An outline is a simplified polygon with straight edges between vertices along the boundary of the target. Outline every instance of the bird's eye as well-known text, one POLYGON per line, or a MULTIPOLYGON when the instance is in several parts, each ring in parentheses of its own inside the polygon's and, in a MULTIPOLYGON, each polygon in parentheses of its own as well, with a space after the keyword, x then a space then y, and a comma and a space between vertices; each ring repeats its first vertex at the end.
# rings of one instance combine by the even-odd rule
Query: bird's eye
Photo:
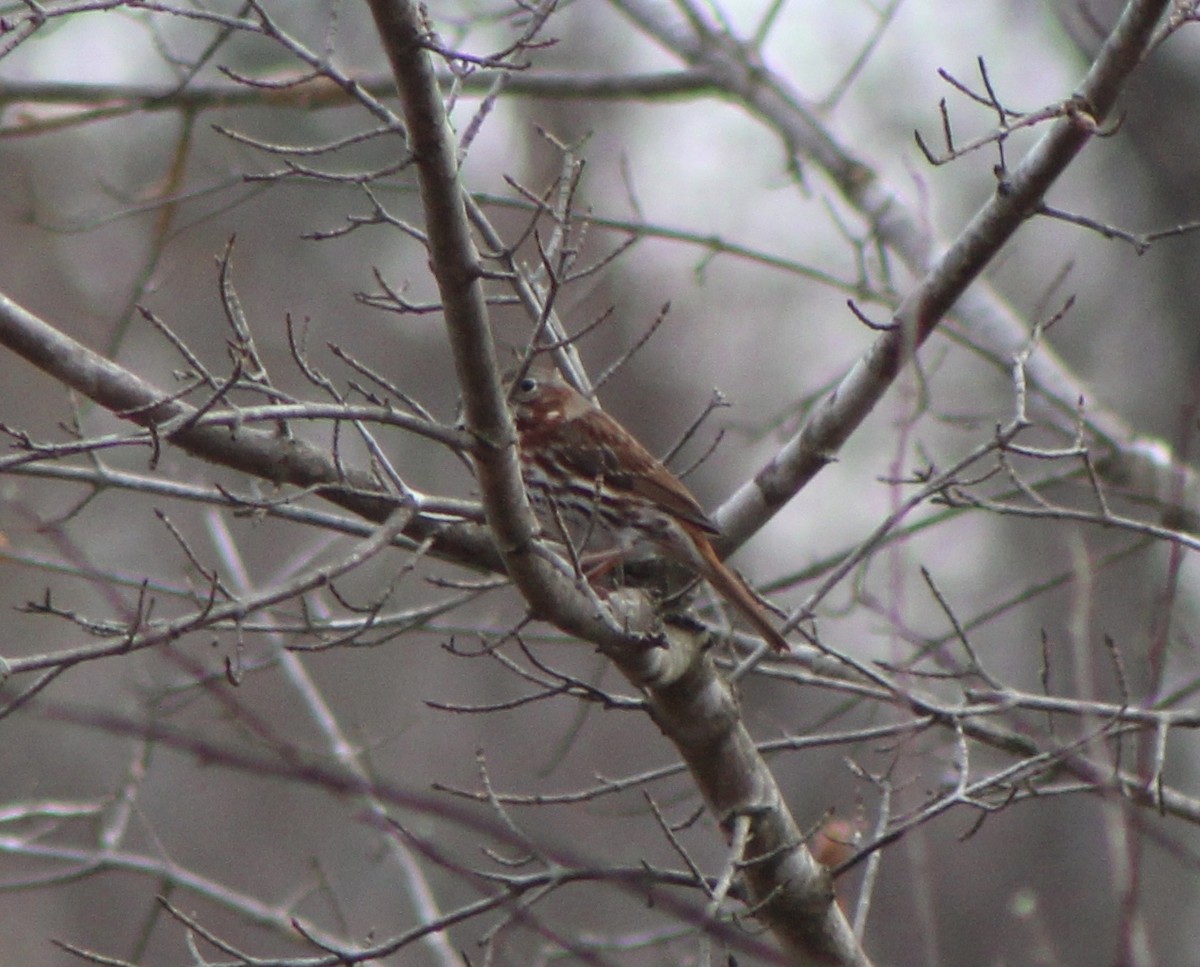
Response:
POLYGON ((537 387, 537 380, 527 376, 519 381, 518 388, 522 393, 527 394, 533 392, 537 387))

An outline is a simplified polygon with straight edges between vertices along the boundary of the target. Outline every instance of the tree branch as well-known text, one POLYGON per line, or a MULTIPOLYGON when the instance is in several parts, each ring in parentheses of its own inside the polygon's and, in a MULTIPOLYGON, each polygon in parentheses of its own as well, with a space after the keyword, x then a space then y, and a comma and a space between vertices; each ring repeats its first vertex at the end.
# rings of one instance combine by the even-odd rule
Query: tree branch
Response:
MULTIPOLYGON (((401 503, 398 497, 384 491, 376 478, 363 469, 340 467, 323 451, 303 441, 247 426, 222 426, 192 421, 199 411, 65 335, 0 292, 0 342, 56 380, 130 422, 164 433, 170 441, 194 457, 280 484, 313 489, 319 496, 369 521, 382 524, 401 503)), ((434 552, 463 564, 500 569, 488 531, 474 524, 453 524, 416 513, 404 533, 416 540, 434 539, 434 552)))
MULTIPOLYGON (((894 328, 882 334, 774 459, 734 494, 714 516, 732 546, 757 530, 825 467, 891 385, 899 371, 952 308, 995 358, 1010 360, 1028 339, 1027 327, 989 286, 975 283, 982 270, 1035 210, 1050 187, 1108 118, 1121 88, 1148 50, 1168 0, 1130 0, 1070 102, 1074 107, 1054 124, 952 244, 935 260, 922 217, 825 129, 797 92, 720 28, 655 0, 613 0, 615 6, 694 69, 708 74, 714 85, 746 106, 779 134, 793 163, 803 159, 819 167, 872 226, 879 239, 921 280, 893 314, 894 328)), ((1117 474, 1136 473, 1130 466, 1145 468, 1146 447, 1125 445, 1136 436, 1120 416, 1102 407, 1047 345, 1029 363, 1029 383, 1040 390, 1052 416, 1072 433, 1080 399, 1089 398, 1088 427, 1121 456, 1105 464, 1117 474)))
POLYGON ((863 967, 868 963, 833 896, 829 873, 812 858, 771 773, 742 722, 736 700, 710 659, 692 647, 668 650, 692 657, 669 682, 647 673, 662 667, 650 657, 656 652, 642 636, 629 636, 595 615, 593 607, 566 576, 548 566, 535 552, 535 528, 515 459, 515 438, 499 385, 476 251, 470 236, 455 150, 443 112, 442 99, 424 42, 425 30, 415 6, 403 0, 371 0, 371 7, 399 85, 412 152, 418 168, 433 271, 439 286, 469 424, 479 439, 475 454, 487 515, 513 579, 532 604, 562 627, 600 645, 633 683, 647 690, 656 722, 681 753, 715 817, 729 835, 739 817, 749 818, 743 869, 756 915, 769 925, 788 954, 798 960, 863 967))

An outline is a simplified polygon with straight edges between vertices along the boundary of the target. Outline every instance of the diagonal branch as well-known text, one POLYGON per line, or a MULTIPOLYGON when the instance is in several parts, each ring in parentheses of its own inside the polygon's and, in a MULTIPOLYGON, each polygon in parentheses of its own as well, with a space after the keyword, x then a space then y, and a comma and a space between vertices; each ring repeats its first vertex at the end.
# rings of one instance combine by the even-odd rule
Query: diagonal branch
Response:
POLYGON ((536 531, 515 460, 514 432, 502 397, 482 290, 478 254, 471 238, 456 155, 425 40, 426 30, 416 6, 407 0, 371 0, 371 9, 397 78, 412 153, 418 167, 432 269, 439 286, 469 424, 478 438, 475 455, 487 515, 511 575, 532 605, 565 629, 600 645, 632 682, 646 691, 653 718, 682 755, 708 806, 729 837, 735 828, 746 828, 740 860, 755 914, 768 924, 788 956, 797 961, 864 967, 869 964, 833 897, 828 871, 813 859, 771 773, 742 721, 737 701, 710 658, 694 647, 652 648, 644 637, 621 632, 564 576, 537 554, 536 531), (687 662, 668 679, 653 676, 677 654, 687 662))
MULTIPOLYGON (((877 236, 921 280, 895 312, 892 328, 882 334, 777 456, 728 500, 715 517, 732 545, 744 541, 812 479, 833 457, 891 385, 906 362, 953 307, 972 340, 983 344, 994 358, 1011 359, 1028 340, 1027 328, 991 287, 976 282, 983 269, 1040 204, 1046 192, 1110 115, 1118 94, 1153 42, 1153 32, 1170 0, 1130 0, 1061 117, 1008 176, 957 239, 934 259, 922 217, 828 132, 797 92, 720 28, 656 0, 612 0, 631 20, 682 59, 692 70, 707 73, 715 86, 744 105, 779 135, 793 164, 803 159, 820 168, 843 195, 871 224, 877 236)), ((1042 408, 1072 435, 1080 398, 1096 399, 1045 344, 1029 365, 1029 384, 1040 391, 1042 408)), ((1135 434, 1120 416, 1091 402, 1087 425, 1115 454, 1105 467, 1116 474, 1163 468, 1151 447, 1131 442, 1135 434)))
MULTIPOLYGON (((245 425, 221 426, 194 420, 200 411, 69 337, 0 292, 0 344, 12 350, 39 369, 118 416, 162 434, 193 457, 270 481, 314 490, 319 496, 369 521, 382 524, 401 503, 397 496, 385 492, 376 478, 365 470, 338 466, 328 453, 303 441, 245 425)), ((488 531, 474 524, 457 524, 415 513, 404 530, 406 535, 420 542, 433 537, 435 552, 464 564, 500 569, 488 531)))

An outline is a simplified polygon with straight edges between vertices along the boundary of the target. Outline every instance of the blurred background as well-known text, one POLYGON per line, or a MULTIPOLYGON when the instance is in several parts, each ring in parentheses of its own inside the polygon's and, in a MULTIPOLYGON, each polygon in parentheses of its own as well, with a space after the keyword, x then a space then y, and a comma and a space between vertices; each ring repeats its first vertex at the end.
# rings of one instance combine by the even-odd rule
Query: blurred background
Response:
MULTIPOLYGON (((219 747, 262 753, 285 746, 325 762, 335 733, 356 749, 370 774, 413 794, 484 787, 525 796, 567 794, 672 765, 676 755, 643 713, 556 696, 523 703, 538 687, 481 651, 481 635, 507 631, 525 612, 515 591, 502 587, 417 629, 279 659, 302 635, 208 631, 150 651, 78 665, 0 721, 0 964, 73 963, 55 939, 136 964, 190 963, 185 929, 154 901, 161 894, 209 930, 257 957, 314 954, 287 925, 293 914, 350 943, 395 936, 430 918, 422 887, 444 913, 488 894, 485 848, 518 854, 454 818, 464 803, 393 813, 432 852, 405 854, 350 795, 232 768, 97 725, 98 713, 168 725, 219 747), (222 670, 233 658, 248 670, 235 689, 222 670)), ((355 297, 388 284, 416 304, 437 300, 423 247, 395 224, 369 224, 376 203, 417 229, 423 220, 409 171, 354 181, 393 164, 402 149, 358 103, 302 104, 230 78, 278 79, 307 69, 280 41, 196 17, 111 6, 56 19, 0 57, 0 290, 54 326, 169 391, 186 362, 135 308, 148 307, 216 374, 230 369, 217 263, 233 235, 232 278, 264 364, 281 392, 323 402, 290 356, 286 320, 302 335, 309 362, 343 386, 354 377, 328 344, 372 366, 449 424, 459 397, 440 314, 385 313, 355 297), (125 87, 172 91, 180 93, 130 111, 125 87)), ((463 175, 505 238, 519 239, 531 222, 521 194, 551 191, 569 153, 586 163, 574 204, 578 269, 601 266, 562 288, 555 308, 575 331, 611 313, 578 347, 594 375, 628 352, 671 304, 661 328, 601 390, 601 401, 657 454, 668 451, 719 390, 725 400, 674 465, 682 470, 724 436, 686 482, 710 510, 761 467, 877 336, 845 303, 880 323, 914 280, 819 170, 734 99, 706 91, 671 98, 525 95, 524 77, 671 74, 682 64, 614 3, 565 3, 473 137, 463 175)), ((824 601, 817 620, 825 642, 864 661, 906 662, 920 644, 952 634, 951 607, 991 675, 1014 688, 1116 703, 1189 699, 1197 684, 1195 564, 1180 546, 1072 521, 1020 519, 977 511, 950 515, 877 551, 824 601)), ((1198 840, 1194 825, 1104 795, 1057 788, 990 814, 957 806, 886 848, 864 941, 879 965, 1195 963, 1198 840)), ((767 22, 759 58, 802 96, 816 120, 925 220, 932 252, 947 245, 995 189, 995 146, 932 168, 912 137, 941 146, 943 97, 959 144, 993 130, 997 115, 939 78, 939 69, 979 92, 981 58, 995 94, 1013 111, 1032 112, 1070 96, 1121 6, 1112 2, 923 0, 774 5, 728 0, 704 14, 746 39, 767 22)), ((148 578, 157 617, 186 613, 207 585, 189 554, 241 592, 268 588, 348 552, 352 540, 331 531, 120 487, 98 489, 11 472, 0 476, 4 658, 85 645, 86 629, 25 606, 44 601, 90 622, 129 622, 148 578)), ((1200 238, 1182 232, 1145 250, 1075 224, 1032 219, 993 263, 984 283, 1030 328, 1076 299, 1045 340, 1099 409, 1189 461, 1197 415, 1200 238)), ((826 469, 733 559, 781 607, 799 607, 830 560, 861 543, 912 491, 898 481, 961 460, 1015 413, 1008 363, 973 351, 968 321, 950 320, 826 469)), ((1197 221, 1200 35, 1192 26, 1171 36, 1134 75, 1109 136, 1096 139, 1046 198, 1050 205, 1137 234, 1197 221)), ((641 895, 578 885, 551 893, 529 919, 469 918, 440 941, 405 947, 389 963, 573 963, 701 963, 697 939, 641 895)), ((952 731, 927 730, 902 741, 845 743, 776 754, 770 761, 799 823, 808 829, 830 810, 872 828, 885 775, 900 820, 956 782, 962 758, 952 731)), ((566 803, 510 806, 509 818, 532 838, 615 864, 683 865, 646 806, 652 794, 698 866, 716 876, 726 847, 684 772, 566 803)), ((313 596, 270 615, 281 626, 382 602, 385 615, 446 598, 478 572, 387 553, 337 582, 338 601, 313 596)), ((741 683, 745 719, 762 741, 896 721, 904 711, 763 673, 741 683)), ((0 422, 43 442, 116 432, 121 423, 8 353, 0 356, 0 422)), ((353 78, 387 87, 387 64, 364 5, 264 2, 282 32, 353 78)), ((463 2, 430 7, 444 45, 482 55, 505 48, 520 31, 520 12, 503 3, 463 2)), ((464 465, 438 445, 383 428, 377 437, 409 484, 431 495, 477 496, 464 465)), ((167 449, 154 469, 144 446, 99 453, 107 468, 275 498, 274 489, 167 449)), ((631 690, 593 650, 533 625, 530 646, 556 669, 620 696, 631 690)), ((1164 782, 1192 797, 1196 755, 1190 733, 1171 732, 1164 782)), ((517 305, 494 307, 495 333, 504 348, 523 348, 532 323, 517 305)), ((1095 749, 1098 762, 1144 768, 1135 742, 1095 749)), ((482 102, 470 86, 453 103, 455 130, 467 131, 482 102)), ((1001 752, 971 747, 972 778, 1012 764, 1001 752)), ((1011 167, 1042 133, 1037 126, 1006 140, 1011 167)), ((1078 480, 1048 493, 1075 506, 1089 505, 1078 480)), ((855 904, 863 866, 838 881, 843 903, 855 904)), ((297 434, 329 447, 328 426, 295 425, 297 434)), ((1063 446, 1061 433, 1036 427, 1031 441, 1063 446)), ((344 457, 363 462, 364 449, 346 433, 344 457)), ((956 702, 954 683, 919 682, 956 702)), ((221 12, 254 21, 253 10, 231 2, 221 12)), ((5 705, 32 681, 8 683, 5 705)), ((537 268, 529 237, 520 257, 537 268)))

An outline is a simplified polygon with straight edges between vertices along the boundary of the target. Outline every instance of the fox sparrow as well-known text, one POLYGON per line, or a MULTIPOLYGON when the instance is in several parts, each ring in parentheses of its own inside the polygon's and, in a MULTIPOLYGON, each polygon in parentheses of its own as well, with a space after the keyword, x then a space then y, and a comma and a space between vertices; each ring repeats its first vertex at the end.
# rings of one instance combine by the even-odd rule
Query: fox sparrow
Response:
POLYGON ((529 373, 509 387, 509 397, 519 439, 519 456, 524 483, 537 516, 548 532, 561 537, 565 525, 570 535, 606 535, 624 552, 639 543, 650 543, 666 557, 704 577, 778 652, 791 650, 745 582, 721 562, 709 539, 720 532, 684 484, 634 438, 623 426, 553 373, 529 373))

